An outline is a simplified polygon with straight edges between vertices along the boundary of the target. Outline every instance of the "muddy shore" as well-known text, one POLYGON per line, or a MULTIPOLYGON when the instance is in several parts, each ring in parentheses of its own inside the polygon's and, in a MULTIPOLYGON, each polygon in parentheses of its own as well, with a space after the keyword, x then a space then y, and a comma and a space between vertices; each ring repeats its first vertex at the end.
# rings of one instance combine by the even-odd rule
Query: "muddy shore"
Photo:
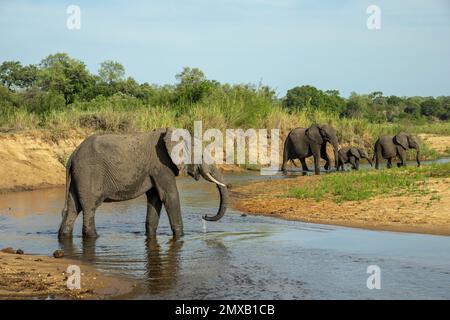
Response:
POLYGON ((105 275, 94 268, 79 261, 71 260, 63 258, 57 259, 53 257, 23 254, 5 253, 0 251, 0 299, 28 299, 32 298, 41 299, 116 299, 124 298, 131 294, 135 288, 136 284, 130 280, 113 276, 105 275), (76 265, 80 267, 81 273, 81 288, 71 290, 67 288, 67 268, 71 265, 76 265))
POLYGON ((237 209, 251 214, 268 216, 290 220, 378 230, 420 233, 450 236, 450 178, 437 179, 432 177, 428 182, 429 188, 441 199, 438 201, 430 201, 430 195, 398 196, 385 195, 362 201, 349 201, 338 204, 329 199, 318 201, 307 199, 288 198, 283 196, 287 193, 289 189, 317 182, 320 176, 302 176, 287 179, 259 182, 232 189, 233 199, 233 204, 237 209))

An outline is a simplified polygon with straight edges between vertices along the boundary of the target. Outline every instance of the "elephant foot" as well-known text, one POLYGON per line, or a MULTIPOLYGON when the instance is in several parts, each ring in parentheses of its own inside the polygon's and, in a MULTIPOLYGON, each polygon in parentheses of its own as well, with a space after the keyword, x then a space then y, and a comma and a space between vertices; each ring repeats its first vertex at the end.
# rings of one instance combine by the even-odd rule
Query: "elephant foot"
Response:
POLYGON ((58 239, 65 239, 72 238, 73 230, 74 229, 66 225, 62 224, 59 229, 58 234, 58 239))
POLYGON ((152 238, 156 237, 156 229, 152 229, 154 228, 150 229, 150 228, 146 230, 146 236, 150 238, 152 238))
POLYGON ((72 231, 64 231, 60 230, 58 233, 58 239, 61 240, 67 239, 71 239, 73 235, 72 236, 72 231))
POLYGON ((180 238, 184 236, 184 234, 183 230, 172 230, 173 232, 173 237, 176 239, 180 238))
POLYGON ((97 230, 89 229, 90 230, 83 229, 83 238, 98 238, 99 236, 97 232, 95 231, 97 230))

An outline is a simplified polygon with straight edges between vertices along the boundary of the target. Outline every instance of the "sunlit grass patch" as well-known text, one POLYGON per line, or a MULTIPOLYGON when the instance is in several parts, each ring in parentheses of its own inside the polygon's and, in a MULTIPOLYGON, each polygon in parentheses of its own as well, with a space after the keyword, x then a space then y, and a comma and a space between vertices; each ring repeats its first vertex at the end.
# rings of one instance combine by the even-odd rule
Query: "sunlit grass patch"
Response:
POLYGON ((419 168, 413 167, 386 169, 378 171, 356 171, 344 173, 335 173, 322 176, 319 182, 299 187, 293 188, 283 197, 288 197, 306 199, 313 199, 317 201, 323 200, 328 198, 337 203, 348 201, 359 201, 382 195, 422 195, 430 193, 426 186, 426 182, 429 177, 450 177, 450 163, 423 166, 419 168))

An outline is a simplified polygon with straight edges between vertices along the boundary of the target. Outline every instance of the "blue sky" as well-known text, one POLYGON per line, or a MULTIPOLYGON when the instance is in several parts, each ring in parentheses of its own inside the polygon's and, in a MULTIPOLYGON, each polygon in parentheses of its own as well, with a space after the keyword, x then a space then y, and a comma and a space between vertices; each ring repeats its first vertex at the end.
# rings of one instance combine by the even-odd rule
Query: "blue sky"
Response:
POLYGON ((19 60, 24 63, 37 63, 49 53, 64 52, 85 62, 91 71, 96 72, 100 62, 110 59, 122 62, 128 74, 140 82, 163 84, 175 82, 175 76, 184 66, 197 67, 203 70, 209 79, 233 83, 262 83, 275 87, 280 97, 289 89, 297 85, 310 84, 322 89, 338 89, 345 97, 352 91, 367 93, 380 90, 386 94, 407 95, 450 95, 450 0, 369 0, 345 0, 341 1, 323 0, 226 0, 102 1, 0 1, 0 60, 19 60), (366 26, 367 14, 366 9, 371 3, 381 7, 381 30, 368 30, 366 26), (66 29, 67 8, 71 3, 81 7, 81 30, 66 29))

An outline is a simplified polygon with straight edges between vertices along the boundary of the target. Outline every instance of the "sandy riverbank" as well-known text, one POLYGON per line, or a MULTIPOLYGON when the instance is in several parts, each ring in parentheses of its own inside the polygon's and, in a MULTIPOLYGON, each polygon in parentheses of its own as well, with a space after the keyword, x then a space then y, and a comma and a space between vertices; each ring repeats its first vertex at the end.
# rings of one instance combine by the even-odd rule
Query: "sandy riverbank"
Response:
POLYGON ((239 210, 252 214, 269 216, 289 220, 371 229, 393 231, 423 233, 450 236, 450 178, 430 178, 427 184, 433 195, 428 194, 409 196, 393 196, 385 195, 362 201, 349 201, 338 204, 329 199, 318 201, 311 199, 288 198, 284 196, 290 189, 308 184, 316 183, 322 176, 302 176, 296 177, 255 183, 235 188, 232 190, 234 206, 239 210), (433 201, 431 197, 439 197, 439 201, 433 201))
POLYGON ((127 297, 135 288, 135 284, 129 280, 103 274, 91 266, 84 264, 79 261, 71 260, 63 258, 58 259, 44 256, 21 254, 23 255, 0 252, 0 299, 28 299, 32 298, 45 299, 50 297, 57 299, 109 299, 127 297), (66 272, 68 265, 76 265, 80 267, 81 271, 81 289, 68 290, 66 283, 68 274, 66 272))

